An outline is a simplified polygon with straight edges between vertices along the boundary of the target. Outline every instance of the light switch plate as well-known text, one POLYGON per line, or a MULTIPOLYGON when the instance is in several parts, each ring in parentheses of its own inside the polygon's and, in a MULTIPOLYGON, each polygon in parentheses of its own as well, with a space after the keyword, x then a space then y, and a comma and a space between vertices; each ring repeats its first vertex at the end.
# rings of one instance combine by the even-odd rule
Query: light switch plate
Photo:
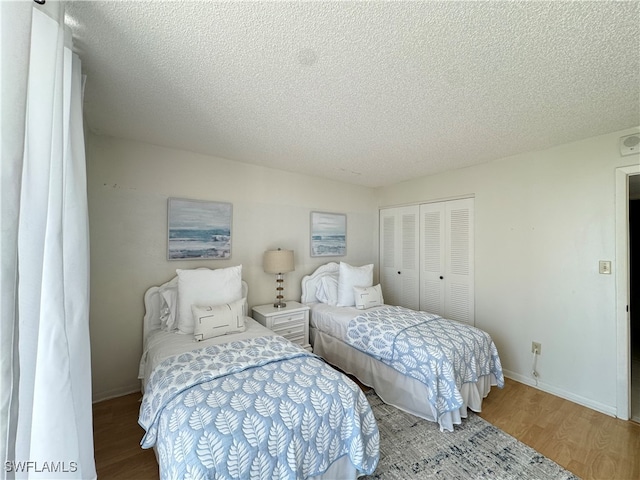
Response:
POLYGON ((599 273, 602 274, 611 274, 611 261, 599 261, 599 273))

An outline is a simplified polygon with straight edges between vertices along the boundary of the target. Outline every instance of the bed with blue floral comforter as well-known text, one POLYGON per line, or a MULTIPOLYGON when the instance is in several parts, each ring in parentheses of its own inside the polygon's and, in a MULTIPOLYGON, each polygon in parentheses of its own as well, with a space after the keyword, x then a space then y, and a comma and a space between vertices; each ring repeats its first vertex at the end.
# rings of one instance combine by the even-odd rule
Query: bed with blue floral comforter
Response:
POLYGON ((498 387, 504 387, 504 379, 500 360, 497 349, 489 334, 475 327, 422 311, 416 311, 397 306, 390 306, 363 313, 350 320, 347 330, 346 343, 386 364, 402 374, 412 377, 428 386, 429 401, 438 419, 446 413, 460 408, 465 404, 460 391, 464 383, 476 383, 481 376, 493 374, 498 387))
POLYGON ((379 456, 379 434, 375 419, 365 396, 357 385, 309 352, 279 336, 265 336, 210 346, 168 358, 154 369, 148 381, 140 411, 139 422, 146 432, 140 444, 145 448, 156 447, 161 479, 205 478, 214 479, 242 479, 253 478, 304 479, 324 473, 334 462, 346 455, 359 472, 370 475, 375 469, 379 456))

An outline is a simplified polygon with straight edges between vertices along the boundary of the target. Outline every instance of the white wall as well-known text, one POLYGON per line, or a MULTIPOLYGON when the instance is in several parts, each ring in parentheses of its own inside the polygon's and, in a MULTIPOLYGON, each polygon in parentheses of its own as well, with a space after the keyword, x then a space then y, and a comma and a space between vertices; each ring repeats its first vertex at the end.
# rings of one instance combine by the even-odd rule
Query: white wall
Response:
POLYGON ((530 341, 542 342, 542 354, 538 359, 540 388, 607 413, 615 414, 616 369, 615 275, 599 275, 598 260, 615 260, 615 167, 638 164, 638 156, 619 157, 618 137, 638 131, 630 129, 550 149, 376 189, 372 189, 113 138, 87 135, 87 149, 91 253, 91 333, 94 400, 137 390, 137 364, 140 356, 144 290, 172 278, 176 268, 216 267, 243 264, 243 277, 250 285, 249 304, 254 305, 273 301, 274 279, 262 271, 261 260, 265 249, 281 247, 295 250, 296 270, 285 277, 286 298, 300 297, 300 279, 326 260, 343 260, 356 265, 377 262, 377 207, 433 201, 469 195, 475 195, 476 325, 490 333, 497 344, 508 377, 532 384, 530 341), (226 261, 166 261, 166 209, 168 196, 233 202, 233 259, 226 261), (309 256, 309 215, 312 210, 348 213, 348 256, 321 260, 309 256))
POLYGON ((540 388, 607 413, 615 414, 616 396, 616 332, 615 275, 599 275, 598 260, 615 260, 615 167, 638 163, 638 155, 621 157, 618 148, 618 137, 638 131, 632 129, 597 137, 539 152, 515 156, 483 165, 412 180, 376 191, 379 207, 434 201, 458 196, 475 195, 475 284, 476 326, 489 332, 497 345, 507 376, 531 384, 531 341, 541 342, 543 348, 537 366, 540 376, 540 388))
POLYGON ((280 247, 294 250, 296 270, 285 276, 285 294, 288 299, 300 299, 300 279, 325 261, 346 261, 355 265, 375 262, 377 257, 377 210, 373 189, 229 161, 184 151, 174 150, 101 136, 87 135, 88 190, 91 244, 91 302, 90 321, 94 401, 134 391, 138 388, 137 367, 141 355, 143 306, 143 294, 148 287, 161 284, 174 276, 176 268, 219 267, 243 264, 243 280, 249 282, 249 306, 275 301, 275 277, 262 271, 262 255, 265 250, 280 247), (233 203, 233 224, 232 259, 223 261, 166 261, 166 222, 168 197, 174 197, 229 202, 233 203), (347 213, 347 256, 334 258, 311 258, 309 252, 309 223, 311 210, 347 213))

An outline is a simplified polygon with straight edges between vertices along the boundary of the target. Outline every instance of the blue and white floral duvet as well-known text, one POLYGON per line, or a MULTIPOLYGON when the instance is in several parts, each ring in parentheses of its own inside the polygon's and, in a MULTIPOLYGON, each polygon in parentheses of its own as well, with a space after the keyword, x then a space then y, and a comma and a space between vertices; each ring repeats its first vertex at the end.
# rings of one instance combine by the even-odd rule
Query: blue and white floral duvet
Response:
POLYGON ((379 434, 375 419, 365 396, 357 385, 327 365, 319 358, 279 336, 267 336, 217 345, 213 345, 169 358, 156 367, 150 377, 140 411, 139 422, 146 432, 140 444, 145 448, 156 447, 161 479, 248 479, 302 479, 324 473, 334 461, 346 455, 361 473, 371 474, 377 465, 379 456, 379 434))
POLYGON ((505 385, 500 359, 495 345, 488 333, 466 324, 441 318, 437 315, 396 306, 391 306, 365 312, 350 320, 345 341, 353 347, 383 362, 401 373, 416 379, 428 386, 429 396, 428 400, 437 414, 437 420, 446 413, 461 408, 464 404, 460 389, 465 382, 477 382, 481 376, 494 374, 498 388, 505 385))

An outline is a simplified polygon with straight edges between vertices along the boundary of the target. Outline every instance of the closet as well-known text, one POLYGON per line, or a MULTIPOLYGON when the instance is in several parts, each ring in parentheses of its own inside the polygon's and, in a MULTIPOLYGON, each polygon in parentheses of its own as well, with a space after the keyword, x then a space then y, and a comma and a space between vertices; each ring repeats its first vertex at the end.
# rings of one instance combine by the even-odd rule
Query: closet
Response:
POLYGON ((380 250, 381 282, 385 303, 426 311, 451 319, 474 325, 474 198, 380 209, 380 250))
POLYGON ((420 310, 419 257, 419 205, 384 209, 380 209, 380 267, 381 283, 385 303, 391 305, 399 305, 416 310, 420 310))

